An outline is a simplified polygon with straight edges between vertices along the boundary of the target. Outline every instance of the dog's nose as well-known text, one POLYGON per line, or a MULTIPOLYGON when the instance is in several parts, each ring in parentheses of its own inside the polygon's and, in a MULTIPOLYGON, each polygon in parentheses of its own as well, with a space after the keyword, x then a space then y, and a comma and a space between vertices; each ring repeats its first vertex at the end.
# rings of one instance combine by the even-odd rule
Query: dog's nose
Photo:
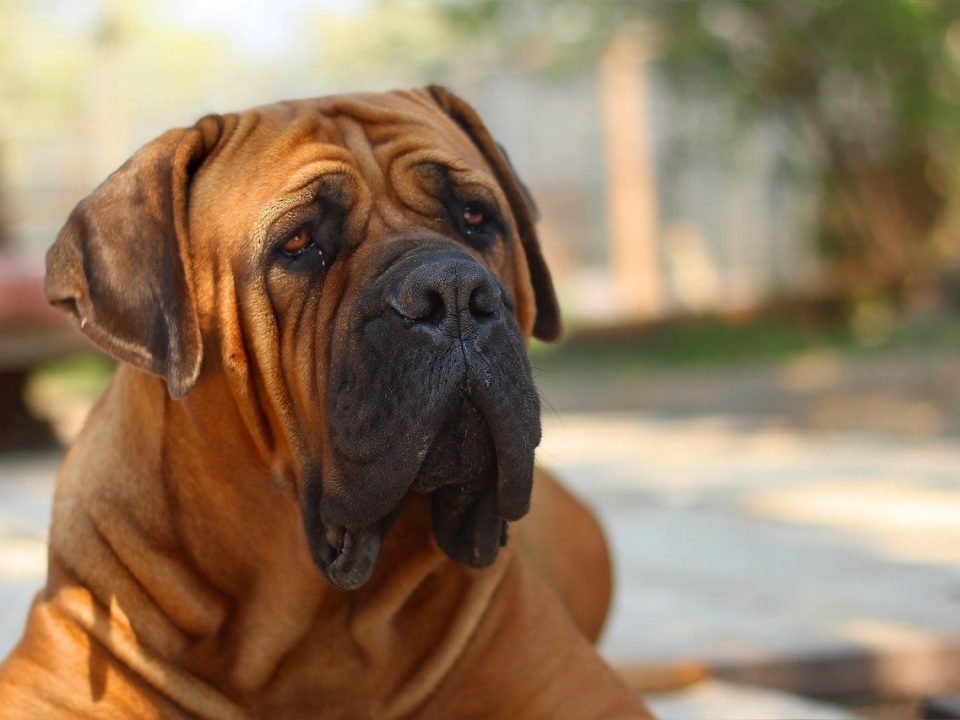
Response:
POLYGON ((496 320, 499 316, 502 305, 502 294, 497 282, 489 272, 472 258, 456 257, 435 260, 420 265, 402 279, 387 301, 407 327, 418 327, 451 338, 469 339, 475 335, 481 327, 496 320))

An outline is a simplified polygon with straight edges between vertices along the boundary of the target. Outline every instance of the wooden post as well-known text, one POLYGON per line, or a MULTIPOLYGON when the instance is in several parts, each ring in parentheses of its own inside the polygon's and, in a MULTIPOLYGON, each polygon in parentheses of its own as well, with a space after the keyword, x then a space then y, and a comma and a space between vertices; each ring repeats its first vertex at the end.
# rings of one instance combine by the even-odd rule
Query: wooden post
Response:
POLYGON ((645 77, 645 58, 638 40, 623 34, 614 40, 603 55, 600 69, 607 190, 607 204, 611 270, 623 319, 642 319, 660 316, 664 308, 660 262, 656 188, 651 150, 645 77))

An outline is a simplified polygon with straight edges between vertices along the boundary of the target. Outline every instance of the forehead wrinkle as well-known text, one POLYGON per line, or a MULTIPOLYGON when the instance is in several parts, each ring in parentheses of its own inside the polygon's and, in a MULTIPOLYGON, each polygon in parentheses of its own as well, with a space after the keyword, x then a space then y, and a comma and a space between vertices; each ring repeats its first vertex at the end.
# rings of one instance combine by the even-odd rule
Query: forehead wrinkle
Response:
POLYGON ((271 226, 285 214, 312 201, 315 193, 315 186, 325 177, 334 175, 355 176, 355 170, 345 163, 337 160, 328 160, 309 164, 292 175, 280 196, 266 205, 261 211, 252 228, 251 239, 255 249, 262 252, 265 248, 268 232, 271 226))
POLYGON ((311 113, 296 118, 285 128, 280 140, 278 151, 282 156, 295 151, 298 146, 316 138, 321 130, 328 131, 332 128, 328 119, 317 113, 311 113))
POLYGON ((344 145, 351 155, 361 175, 372 192, 372 196, 381 200, 372 208, 386 226, 400 227, 404 222, 401 212, 392 201, 396 196, 395 192, 377 156, 374 144, 371 140, 364 125, 351 117, 340 115, 336 120, 344 145))
POLYGON ((420 100, 403 92, 383 94, 370 94, 360 93, 341 96, 334 96, 320 99, 322 110, 329 116, 347 117, 360 124, 381 126, 394 125, 406 125, 420 121, 423 105, 420 100))
MULTIPOLYGON (((215 155, 229 157, 234 155, 246 144, 249 139, 259 128, 263 115, 258 110, 250 110, 239 115, 236 125, 224 142, 218 144, 215 155)), ((210 162, 204 164, 209 168, 210 162)))
POLYGON ((336 123, 341 133, 342 141, 346 149, 351 155, 361 173, 367 181, 380 181, 371 184, 381 185, 385 183, 382 171, 363 126, 351 118, 341 116, 336 119, 336 123))
POLYGON ((290 143, 285 138, 281 138, 280 144, 263 155, 261 165, 275 176, 281 162, 292 169, 282 174, 282 182, 288 185, 292 182, 289 178, 302 176, 306 169, 321 163, 338 163, 345 167, 351 166, 353 158, 345 148, 338 144, 322 141, 315 141, 303 143, 296 147, 289 147, 290 143))
POLYGON ((429 164, 449 171, 449 157, 438 148, 424 149, 419 143, 408 143, 393 154, 387 163, 387 175, 399 201, 407 208, 424 217, 432 217, 429 212, 437 198, 432 197, 426 202, 418 190, 425 189, 415 172, 416 167, 429 164))
MULTIPOLYGON (((513 221, 509 203, 503 191, 493 175, 484 168, 479 169, 475 166, 469 164, 460 157, 448 154, 444 149, 434 148, 426 150, 419 147, 404 155, 393 158, 388 168, 388 173, 399 200, 406 207, 424 217, 432 218, 433 203, 423 201, 423 196, 416 191, 423 186, 416 182, 416 187, 412 187, 413 183, 403 181, 404 175, 416 177, 413 172, 418 165, 431 165, 439 169, 445 176, 445 181, 453 183, 456 192, 472 186, 480 188, 487 192, 501 215, 512 225, 513 221)), ((507 233, 508 238, 513 233, 507 233)))

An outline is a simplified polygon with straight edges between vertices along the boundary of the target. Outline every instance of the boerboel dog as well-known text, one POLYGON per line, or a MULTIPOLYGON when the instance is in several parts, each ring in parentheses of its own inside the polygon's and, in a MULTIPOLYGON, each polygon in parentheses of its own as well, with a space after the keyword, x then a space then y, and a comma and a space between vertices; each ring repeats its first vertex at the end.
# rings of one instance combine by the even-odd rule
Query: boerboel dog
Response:
POLYGON ((591 646, 606 611, 610 580, 602 536, 587 510, 532 464, 540 435, 539 404, 524 347, 530 335, 551 339, 561 330, 554 290, 535 235, 531 204, 505 157, 472 109, 447 90, 431 89, 284 102, 239 113, 205 117, 191 128, 171 130, 142 148, 74 210, 47 256, 46 295, 99 346, 123 362, 65 459, 55 490, 47 584, 32 606, 23 639, 0 669, 0 715, 4 718, 577 718, 646 717, 643 707, 591 646))

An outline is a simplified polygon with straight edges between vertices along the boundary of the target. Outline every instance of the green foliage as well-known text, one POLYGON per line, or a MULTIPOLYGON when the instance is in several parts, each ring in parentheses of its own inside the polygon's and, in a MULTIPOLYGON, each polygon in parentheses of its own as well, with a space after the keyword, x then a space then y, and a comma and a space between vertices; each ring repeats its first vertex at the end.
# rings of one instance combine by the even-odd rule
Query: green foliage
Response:
POLYGON ((872 0, 869 4, 840 0, 795 2, 656 3, 648 6, 662 46, 661 66, 676 85, 706 88, 737 99, 742 105, 789 122, 803 139, 812 141, 821 162, 819 193, 821 248, 831 262, 839 289, 855 294, 881 291, 897 296, 910 293, 911 285, 929 283, 939 260, 928 242, 944 213, 957 180, 958 124, 960 120, 960 3, 905 0, 872 0))
POLYGON ((812 352, 829 351, 870 354, 917 350, 955 352, 960 346, 960 321, 953 318, 914 319, 908 322, 884 321, 881 328, 865 324, 800 322, 795 318, 771 314, 736 321, 728 317, 707 316, 642 328, 630 333, 621 330, 608 337, 597 331, 573 337, 556 345, 533 342, 531 348, 531 362, 534 368, 548 368, 552 371, 587 375, 632 373, 645 369, 684 369, 765 364, 812 352))
POLYGON ((73 356, 39 365, 32 371, 30 382, 34 390, 39 386, 51 396, 61 395, 93 400, 103 392, 117 366, 116 361, 99 354, 73 356))

